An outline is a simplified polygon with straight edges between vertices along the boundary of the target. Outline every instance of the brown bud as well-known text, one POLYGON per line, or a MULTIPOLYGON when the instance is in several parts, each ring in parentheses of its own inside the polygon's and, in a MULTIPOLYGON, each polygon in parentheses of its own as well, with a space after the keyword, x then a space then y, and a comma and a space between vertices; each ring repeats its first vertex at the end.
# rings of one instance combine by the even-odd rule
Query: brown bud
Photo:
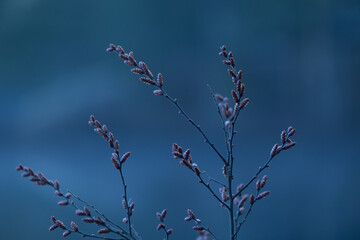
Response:
POLYGON ((249 202, 252 206, 255 202, 255 196, 252 194, 251 193, 249 200, 249 202))
POLYGON ((97 231, 99 232, 96 233, 101 234, 106 234, 110 232, 110 229, 108 228, 103 228, 97 231))
POLYGON ((138 68, 132 68, 131 71, 132 72, 135 74, 140 74, 140 75, 144 74, 144 71, 142 69, 138 68))
POLYGON ((74 231, 78 231, 78 227, 75 222, 72 221, 71 223, 71 227, 74 231))
POLYGON ((62 221, 58 220, 55 221, 55 222, 61 229, 65 230, 66 228, 62 221))
POLYGON ((58 190, 59 190, 60 186, 59 181, 57 180, 55 180, 54 185, 55 189, 58 190))
POLYGON ((245 210, 244 207, 241 207, 239 210, 239 215, 243 214, 244 210, 245 210))
POLYGON ((49 231, 52 231, 59 227, 57 224, 53 224, 55 225, 50 226, 49 231))
POLYGON ((257 200, 263 199, 264 198, 270 194, 270 191, 266 191, 262 192, 262 193, 258 195, 257 200))
POLYGON ((239 98, 238 94, 233 90, 231 91, 232 95, 232 96, 235 102, 238 103, 240 101, 239 98))
POLYGON ((191 219, 195 219, 196 218, 195 214, 191 211, 193 210, 188 209, 187 211, 188 215, 191 219))
POLYGON ((295 133, 296 129, 294 129, 291 127, 288 128, 288 135, 291 136, 295 133), (289 129, 290 128, 290 131, 289 129))
POLYGON ((162 96, 163 94, 162 90, 155 90, 154 89, 153 94, 157 96, 162 96))
POLYGON ((85 217, 87 218, 82 218, 82 221, 88 223, 93 223, 94 221, 94 219, 90 217, 85 217))
POLYGON ((171 235, 173 233, 173 229, 171 228, 166 231, 167 235, 171 235))
POLYGON ((267 179, 267 175, 264 175, 261 181, 260 186, 262 188, 266 185, 267 179))
POLYGON ((72 233, 68 230, 67 230, 65 231, 64 231, 62 235, 64 236, 62 237, 66 237, 70 235, 72 233))
POLYGON ((84 213, 85 211, 86 215, 91 216, 91 211, 87 208, 89 207, 84 206, 84 213))
POLYGON ((283 145, 286 141, 286 132, 284 129, 281 133, 281 141, 283 145))
POLYGON ((239 203, 239 208, 243 207, 245 203, 249 196, 247 194, 243 196, 239 203))
POLYGON ((66 200, 62 200, 64 201, 59 201, 58 204, 60 206, 65 206, 69 204, 70 203, 66 200))
POLYGON ((228 72, 230 76, 236 78, 236 75, 234 71, 230 69, 227 69, 228 72))
POLYGON ((161 214, 161 217, 164 219, 165 218, 167 213, 167 209, 164 209, 161 214))
POLYGON ((85 216, 86 214, 86 213, 79 209, 78 208, 75 212, 76 215, 81 216, 85 216))
POLYGON ((122 164, 127 160, 131 153, 132 152, 128 152, 124 154, 121 158, 120 163, 122 164))
POLYGON ((201 231, 204 230, 204 227, 199 225, 195 225, 197 226, 194 226, 191 228, 197 231, 201 231))
POLYGON ((157 78, 157 82, 158 86, 162 87, 163 85, 163 77, 161 73, 158 73, 157 78))
POLYGON ((244 185, 245 184, 241 184, 237 186, 237 193, 238 193, 243 189, 244 185))
POLYGON ((270 153, 270 157, 272 158, 277 154, 278 150, 278 144, 275 144, 272 149, 270 153))
POLYGON ((198 176, 200 176, 201 173, 198 167, 196 166, 194 169, 195 174, 198 176))
POLYGON ((188 216, 183 219, 186 221, 191 221, 193 219, 188 216))
POLYGON ((156 230, 158 231, 162 229, 165 229, 165 225, 163 223, 159 223, 161 224, 158 224, 156 230))
POLYGON ((128 223, 128 219, 127 218, 123 218, 122 221, 124 223, 128 223))
POLYGON ((113 165, 116 169, 120 169, 120 165, 118 161, 116 161, 118 160, 113 157, 111 157, 111 162, 112 160, 113 165))
POLYGON ((291 142, 286 144, 282 147, 285 151, 286 150, 289 149, 296 145, 296 142, 291 142))
POLYGON ((256 190, 259 191, 261 187, 260 184, 260 180, 257 180, 256 185, 256 190))
POLYGON ((141 81, 149 85, 155 85, 155 82, 149 78, 145 77, 141 77, 139 78, 140 80, 141 81))
POLYGON ((219 101, 221 102, 225 99, 224 98, 223 96, 219 94, 215 94, 215 98, 219 101))
POLYGON ((17 171, 23 170, 23 168, 22 164, 19 164, 16 168, 17 171))
POLYGON ((242 100, 240 104, 239 108, 242 109, 247 106, 249 102, 249 98, 246 98, 242 100))

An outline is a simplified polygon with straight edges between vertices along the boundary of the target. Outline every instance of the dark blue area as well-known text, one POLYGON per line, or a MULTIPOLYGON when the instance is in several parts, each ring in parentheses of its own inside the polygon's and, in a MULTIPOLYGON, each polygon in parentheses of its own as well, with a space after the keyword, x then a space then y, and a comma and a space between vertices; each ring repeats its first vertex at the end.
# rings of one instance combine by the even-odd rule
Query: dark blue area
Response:
MULTIPOLYGON (((80 221, 71 208, 56 206, 58 199, 48 187, 40 188, 22 178, 14 169, 20 162, 42 172, 50 179, 59 179, 64 190, 69 189, 95 205, 120 223, 125 214, 121 206, 121 189, 119 176, 110 163, 111 149, 87 124, 89 115, 93 114, 108 126, 119 140, 121 152, 131 151, 132 155, 126 164, 125 171, 130 196, 135 202, 134 224, 144 239, 161 239, 163 235, 155 230, 158 221, 155 212, 168 208, 167 223, 174 228, 173 239, 196 239, 191 224, 183 221, 187 209, 191 208, 222 239, 227 239, 227 214, 203 187, 196 183, 197 179, 171 156, 171 145, 174 141, 186 148, 191 148, 193 158, 201 168, 220 179, 222 164, 193 127, 189 125, 164 98, 153 96, 151 86, 143 85, 114 54, 104 53, 109 43, 121 44, 127 51, 134 50, 136 59, 145 61, 154 73, 162 72, 165 88, 202 127, 217 146, 225 153, 221 124, 209 93, 207 83, 217 92, 229 96, 232 83, 218 55, 219 45, 226 44, 234 53, 237 66, 243 69, 247 95, 251 102, 240 116, 235 151, 236 160, 235 183, 246 182, 266 160, 273 144, 278 141, 281 130, 291 125, 298 129, 294 138, 298 143, 295 148, 280 155, 266 172, 269 177, 268 188, 271 192, 270 196, 257 205, 241 233, 240 239, 314 240, 357 239, 360 233, 359 182, 359 139, 360 13, 360 3, 356 1, 204 1, 82 1, 1 0, 0 5, 0 185, 1 190, 0 207, 1 220, 0 229, 2 239, 57 239, 61 237, 60 232, 47 232, 52 214, 68 223, 72 220, 80 221)), ((83 228, 93 231, 97 228, 82 223, 83 228)), ((82 239, 79 235, 71 239, 82 239)))

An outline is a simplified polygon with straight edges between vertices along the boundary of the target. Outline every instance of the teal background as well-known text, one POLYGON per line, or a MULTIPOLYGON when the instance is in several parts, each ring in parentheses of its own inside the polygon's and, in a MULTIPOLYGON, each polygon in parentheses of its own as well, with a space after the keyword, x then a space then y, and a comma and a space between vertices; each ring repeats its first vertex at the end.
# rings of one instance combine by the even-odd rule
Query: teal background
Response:
MULTIPOLYGON (((216 92, 229 96, 232 83, 218 55, 219 45, 226 44, 234 53, 237 66, 243 69, 247 95, 251 102, 240 116, 235 151, 236 160, 235 183, 246 182, 266 160, 273 143, 278 142, 281 130, 291 125, 298 128, 294 139, 298 144, 293 150, 282 153, 265 173, 269 176, 268 189, 272 194, 255 207, 240 235, 240 239, 295 239, 347 239, 358 239, 360 231, 359 144, 360 7, 359 1, 308 0, 241 1, 181 0, 128 1, 124 0, 86 1, 0 0, 0 213, 2 217, 0 229, 2 239, 61 239, 61 232, 49 232, 50 216, 54 215, 68 224, 73 219, 88 232, 98 230, 95 226, 82 224, 71 208, 57 206, 58 199, 49 188, 40 188, 22 178, 14 169, 20 162, 44 173, 49 179, 59 179, 64 190, 69 189, 95 205, 105 213, 120 222, 124 215, 121 203, 120 179, 110 162, 111 149, 87 124, 89 115, 93 114, 108 126, 119 140, 122 152, 131 151, 132 155, 126 164, 125 173, 131 198, 135 203, 134 224, 144 239, 162 239, 162 233, 156 232, 157 221, 155 213, 166 207, 168 211, 167 222, 174 230, 172 239, 195 239, 196 233, 191 229, 192 225, 183 221, 189 207, 216 233, 219 239, 227 239, 227 214, 200 184, 193 175, 171 157, 171 143, 176 142, 185 148, 191 148, 194 161, 214 177, 224 180, 221 174, 221 163, 199 135, 165 99, 153 96, 151 87, 142 84, 116 56, 105 52, 109 43, 121 44, 127 51, 133 50, 137 60, 144 60, 154 73, 162 72, 167 90, 203 128, 221 151, 225 153, 223 135, 217 113, 206 85, 211 85, 216 92)), ((83 239, 73 234, 72 239, 83 239)))

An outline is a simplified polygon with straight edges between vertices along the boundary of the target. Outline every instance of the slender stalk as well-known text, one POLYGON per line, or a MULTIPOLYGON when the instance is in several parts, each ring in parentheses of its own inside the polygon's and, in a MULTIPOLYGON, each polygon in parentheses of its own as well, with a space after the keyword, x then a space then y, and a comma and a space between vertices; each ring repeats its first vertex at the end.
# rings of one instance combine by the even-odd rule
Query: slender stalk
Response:
POLYGON ((124 191, 124 195, 123 197, 125 201, 125 203, 127 214, 128 219, 129 233, 133 240, 134 239, 135 239, 132 233, 131 216, 128 202, 127 193, 127 185, 126 185, 122 170, 122 165, 119 170, 119 171, 121 178, 124 191))
POLYGON ((174 99, 169 96, 164 89, 164 88, 156 84, 160 91, 161 90, 164 95, 179 111, 179 113, 183 115, 188 121, 191 125, 192 125, 198 130, 205 140, 205 144, 206 142, 216 153, 223 162, 225 164, 226 164, 226 160, 225 159, 215 146, 214 143, 212 143, 204 132, 201 128, 200 125, 196 124, 188 115, 180 106, 178 103, 177 99, 174 99))

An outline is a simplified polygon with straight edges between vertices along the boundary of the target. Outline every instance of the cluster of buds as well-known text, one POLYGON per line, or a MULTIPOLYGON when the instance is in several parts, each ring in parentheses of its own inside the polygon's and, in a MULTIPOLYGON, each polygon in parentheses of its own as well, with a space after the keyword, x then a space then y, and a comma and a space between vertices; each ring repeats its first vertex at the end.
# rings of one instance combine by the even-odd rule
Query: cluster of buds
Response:
POLYGON ((35 173, 33 169, 29 167, 25 167, 21 164, 19 164, 16 168, 17 171, 21 171, 25 172, 21 175, 24 177, 30 177, 29 181, 34 182, 39 186, 43 186, 47 185, 53 188, 54 188, 55 192, 56 195, 63 198, 64 200, 59 201, 58 204, 60 206, 65 206, 69 204, 69 201, 72 196, 72 194, 68 192, 69 193, 62 193, 60 190, 60 184, 58 180, 53 181, 46 178, 41 172, 37 173, 35 173))
POLYGON ((165 221, 164 220, 166 216, 167 212, 167 209, 164 209, 161 213, 157 212, 156 214, 160 222, 157 226, 156 229, 158 231, 160 231, 162 228, 165 232, 167 237, 173 233, 173 229, 172 228, 166 229, 165 221))
POLYGON ((91 211, 85 206, 84 205, 84 210, 78 209, 76 209, 75 214, 78 216, 83 216, 82 221, 86 223, 94 223, 99 226, 104 226, 104 228, 99 229, 97 233, 100 234, 105 234, 111 232, 110 228, 106 227, 106 223, 105 220, 99 217, 93 217, 91 211))
POLYGON ((197 224, 192 227, 193 230, 197 231, 198 235, 198 236, 197 240, 209 240, 210 234, 209 235, 209 230, 205 228, 205 227, 201 225, 201 220, 197 218, 192 210, 188 209, 187 211, 187 215, 184 220, 188 222, 191 221, 193 221, 197 224))
MULTIPOLYGON (((58 228, 64 230, 63 234, 63 237, 67 237, 68 236, 73 232, 67 228, 62 221, 58 220, 53 216, 52 215, 51 219, 53 223, 54 224, 50 226, 49 231, 52 231, 58 228)), ((77 225, 73 222, 70 224, 74 231, 78 231, 78 229, 77 225)))
POLYGON ((110 44, 108 48, 105 50, 108 52, 116 52, 119 56, 120 58, 124 60, 124 63, 128 65, 133 67, 131 70, 132 73, 142 76, 138 79, 142 82, 149 85, 153 85, 158 87, 159 89, 153 91, 154 95, 160 96, 164 95, 163 91, 161 89, 163 85, 163 77, 161 73, 158 73, 156 80, 155 82, 154 77, 154 76, 148 67, 145 62, 141 61, 137 62, 134 57, 134 53, 132 51, 128 53, 126 53, 122 47, 118 45, 118 46, 113 45, 115 44, 110 44))
POLYGON ((110 147, 114 149, 114 152, 112 153, 111 160, 114 167, 119 170, 120 169, 122 165, 128 158, 130 156, 130 152, 127 152, 120 157, 119 148, 119 141, 114 139, 114 136, 112 132, 109 132, 107 127, 105 124, 103 125, 97 120, 95 119, 94 115, 90 115, 89 125, 94 127, 94 131, 98 133, 108 142, 110 147))
MULTIPOLYGON (((132 202, 127 205, 127 201, 125 200, 125 196, 123 196, 122 204, 124 209, 126 210, 129 216, 132 216, 134 212, 135 203, 133 202, 132 202)), ((126 223, 128 223, 128 219, 127 218, 123 218, 123 222, 126 223)))
POLYGON ((281 146, 280 146, 277 144, 274 145, 270 153, 270 158, 272 158, 277 155, 280 151, 289 149, 295 146, 297 142, 293 142, 290 138, 292 136, 293 136, 296 130, 293 127, 289 126, 287 130, 288 131, 283 130, 280 135, 281 142, 281 146))
POLYGON ((248 194, 244 194, 246 195, 236 197, 234 200, 235 205, 238 207, 237 214, 239 215, 243 214, 244 210, 245 210, 244 206, 249 197, 249 195, 248 194))
POLYGON ((177 159, 181 159, 180 162, 180 164, 185 166, 192 171, 199 177, 201 173, 201 172, 196 163, 193 163, 192 158, 190 153, 190 149, 188 149, 185 151, 183 151, 182 147, 175 143, 174 143, 172 147, 172 153, 174 158, 177 159))
POLYGON ((218 106, 220 110, 222 115, 225 119, 225 126, 230 129, 230 124, 238 113, 238 111, 242 109, 247 106, 249 102, 248 98, 241 100, 244 95, 245 91, 245 86, 241 81, 243 73, 241 69, 236 73, 235 66, 235 62, 233 57, 233 53, 231 51, 227 52, 225 45, 220 47, 221 51, 220 50, 219 55, 224 57, 223 63, 228 66, 232 66, 227 70, 235 86, 235 89, 231 90, 231 95, 235 103, 234 107, 232 109, 229 105, 229 99, 220 95, 221 94, 215 94, 215 97, 218 101, 218 106))
POLYGON ((225 202, 229 200, 229 197, 227 193, 227 188, 225 187, 221 187, 219 190, 222 200, 225 202))

